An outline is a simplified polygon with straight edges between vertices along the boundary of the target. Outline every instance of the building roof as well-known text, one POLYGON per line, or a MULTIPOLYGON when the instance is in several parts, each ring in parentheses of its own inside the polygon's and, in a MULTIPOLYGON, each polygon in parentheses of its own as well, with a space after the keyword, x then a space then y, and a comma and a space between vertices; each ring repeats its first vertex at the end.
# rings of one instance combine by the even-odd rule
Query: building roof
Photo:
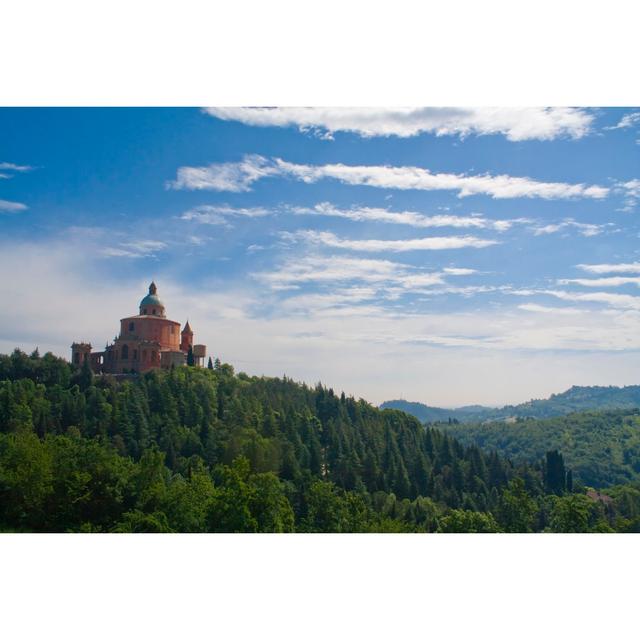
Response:
POLYGON ((148 305, 164 307, 164 305, 157 295, 157 287, 153 281, 149 287, 149 293, 144 297, 140 303, 140 307, 146 306, 148 305))
POLYGON ((171 320, 165 316, 156 315, 150 314, 140 314, 132 316, 126 317, 121 319, 121 321, 134 320, 146 320, 161 321, 168 322, 180 326, 180 322, 171 320))
POLYGON ((193 334, 193 332, 191 328, 188 319, 181 333, 186 333, 193 334))

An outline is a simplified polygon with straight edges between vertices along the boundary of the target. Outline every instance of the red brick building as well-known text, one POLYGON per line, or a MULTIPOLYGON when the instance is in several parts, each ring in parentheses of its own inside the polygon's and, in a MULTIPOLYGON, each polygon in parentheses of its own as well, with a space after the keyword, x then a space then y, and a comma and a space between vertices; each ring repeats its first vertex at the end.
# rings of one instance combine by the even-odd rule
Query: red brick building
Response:
POLYGON ((178 366, 185 365, 190 347, 194 356, 194 361, 197 366, 202 366, 206 355, 206 345, 193 345, 193 332, 188 322, 181 332, 180 323, 166 318, 164 305, 157 295, 157 286, 152 281, 148 293, 140 302, 138 314, 120 320, 120 332, 111 344, 107 344, 103 352, 93 352, 90 343, 72 343, 72 363, 80 367, 87 358, 94 373, 129 373, 142 372, 156 368, 169 368, 173 365, 178 366))

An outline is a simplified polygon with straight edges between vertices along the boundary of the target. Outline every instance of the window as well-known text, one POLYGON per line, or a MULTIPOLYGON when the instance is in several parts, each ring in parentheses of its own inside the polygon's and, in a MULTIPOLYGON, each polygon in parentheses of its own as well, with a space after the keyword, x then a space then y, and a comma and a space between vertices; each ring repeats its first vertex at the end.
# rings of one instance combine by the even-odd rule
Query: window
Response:
POLYGON ((133 351, 133 360, 137 360, 138 358, 138 351, 139 350, 135 349, 133 351))
POLYGON ((130 322, 129 325, 129 331, 132 332, 134 331, 135 327, 135 326, 134 322, 130 322))
POLYGON ((147 359, 147 351, 145 350, 143 350, 142 353, 143 360, 146 361, 147 359))
POLYGON ((122 359, 124 360, 128 359, 128 345, 125 344, 122 348, 121 355, 122 359))
POLYGON ((152 314, 155 315, 156 315, 156 311, 155 307, 152 311, 152 314))
POLYGON ((79 364, 80 360, 80 355, 77 351, 74 355, 74 360, 75 364, 79 364))

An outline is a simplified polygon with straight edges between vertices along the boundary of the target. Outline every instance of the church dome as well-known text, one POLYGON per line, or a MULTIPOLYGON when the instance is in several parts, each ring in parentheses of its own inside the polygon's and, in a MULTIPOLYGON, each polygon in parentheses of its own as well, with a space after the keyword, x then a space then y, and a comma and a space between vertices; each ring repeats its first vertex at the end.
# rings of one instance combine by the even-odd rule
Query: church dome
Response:
POLYGON ((149 293, 142 299, 140 303, 140 307, 141 313, 144 313, 143 309, 151 307, 158 307, 164 310, 164 305, 157 295, 157 288, 154 281, 149 287, 149 293))

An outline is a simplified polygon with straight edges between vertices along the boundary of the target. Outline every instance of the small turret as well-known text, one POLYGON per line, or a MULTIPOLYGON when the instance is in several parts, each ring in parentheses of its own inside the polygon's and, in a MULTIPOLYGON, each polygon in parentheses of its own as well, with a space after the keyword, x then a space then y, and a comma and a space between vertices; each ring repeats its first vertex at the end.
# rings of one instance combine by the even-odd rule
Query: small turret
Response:
POLYGON ((85 360, 89 360, 91 355, 92 347, 91 343, 87 343, 83 342, 78 343, 74 342, 71 346, 72 354, 72 364, 75 366, 81 367, 85 360))
POLYGON ((180 350, 186 353, 189 351, 189 347, 193 345, 193 337, 194 335, 188 320, 187 321, 181 333, 181 339, 180 350))

